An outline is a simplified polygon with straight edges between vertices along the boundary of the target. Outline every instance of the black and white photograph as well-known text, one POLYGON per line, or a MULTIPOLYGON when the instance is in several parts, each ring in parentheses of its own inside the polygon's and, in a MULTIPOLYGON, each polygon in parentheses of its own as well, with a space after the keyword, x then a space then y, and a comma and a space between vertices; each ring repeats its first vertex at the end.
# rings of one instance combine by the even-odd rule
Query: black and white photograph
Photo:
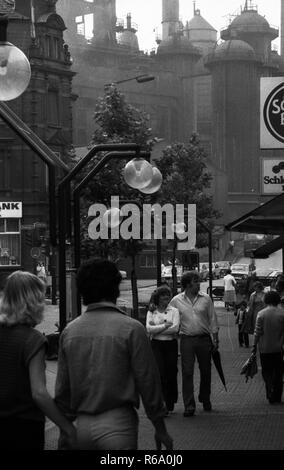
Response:
POLYGON ((241 451, 244 458, 248 451, 284 451, 284 0, 6 0, 0 2, 0 451, 58 451, 95 451, 94 465, 122 465, 128 468, 149 465, 184 466, 191 461, 190 451, 199 451, 202 459, 208 451, 241 451))

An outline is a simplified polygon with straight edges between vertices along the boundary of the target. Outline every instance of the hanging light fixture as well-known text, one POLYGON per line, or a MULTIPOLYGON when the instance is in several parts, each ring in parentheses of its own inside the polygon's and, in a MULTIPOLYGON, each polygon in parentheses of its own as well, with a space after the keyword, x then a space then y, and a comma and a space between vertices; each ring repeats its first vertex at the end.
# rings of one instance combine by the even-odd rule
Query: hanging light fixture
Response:
POLYGON ((158 168, 154 167, 153 168, 153 176, 151 182, 147 186, 140 189, 140 193, 141 192, 145 194, 152 194, 156 192, 160 189, 162 182, 162 175, 158 168))
POLYGON ((147 186, 151 183, 153 176, 153 168, 151 164, 142 158, 135 158, 126 164, 124 171, 124 178, 126 183, 131 187, 135 189, 141 189, 147 186))
POLYGON ((6 15, 0 14, 0 100, 5 101, 13 100, 19 96, 25 91, 29 84, 31 76, 31 70, 29 61, 23 52, 18 48, 6 40, 7 36, 8 16, 6 15))

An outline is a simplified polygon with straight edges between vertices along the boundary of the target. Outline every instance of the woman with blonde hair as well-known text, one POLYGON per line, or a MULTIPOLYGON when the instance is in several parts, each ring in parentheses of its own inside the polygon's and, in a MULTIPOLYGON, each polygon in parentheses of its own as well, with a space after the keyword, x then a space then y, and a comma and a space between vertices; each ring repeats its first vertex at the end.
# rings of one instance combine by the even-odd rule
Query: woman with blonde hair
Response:
POLYGON ((12 450, 44 450, 45 415, 61 429, 69 448, 75 445, 76 431, 73 426, 61 413, 46 389, 45 364, 45 349, 47 342, 45 336, 33 328, 42 321, 45 304, 45 284, 36 276, 28 272, 20 271, 15 271, 7 279, 0 305, 0 442, 0 448, 12 450))

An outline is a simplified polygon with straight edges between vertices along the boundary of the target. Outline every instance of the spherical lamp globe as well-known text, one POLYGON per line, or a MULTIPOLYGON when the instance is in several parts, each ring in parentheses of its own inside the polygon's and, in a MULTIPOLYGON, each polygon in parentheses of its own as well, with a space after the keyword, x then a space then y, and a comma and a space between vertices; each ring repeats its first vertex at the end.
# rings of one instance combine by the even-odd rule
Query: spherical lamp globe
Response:
POLYGON ((118 227, 121 221, 121 213, 119 209, 120 208, 111 208, 106 211, 103 216, 103 221, 104 225, 110 228, 113 228, 118 227))
POLYGON ((145 194, 152 194, 156 192, 160 189, 162 182, 162 175, 158 168, 154 167, 153 168, 153 176, 151 181, 150 184, 145 187, 140 189, 141 192, 145 194))
POLYGON ((26 56, 19 48, 8 42, 0 42, 0 100, 5 101, 13 100, 22 94, 28 86, 31 76, 31 71, 30 64, 26 56))
POLYGON ((126 164, 124 171, 124 178, 126 183, 131 187, 135 189, 141 189, 147 186, 151 183, 153 176, 153 169, 150 163, 148 163, 145 159, 139 158, 135 158, 126 164))

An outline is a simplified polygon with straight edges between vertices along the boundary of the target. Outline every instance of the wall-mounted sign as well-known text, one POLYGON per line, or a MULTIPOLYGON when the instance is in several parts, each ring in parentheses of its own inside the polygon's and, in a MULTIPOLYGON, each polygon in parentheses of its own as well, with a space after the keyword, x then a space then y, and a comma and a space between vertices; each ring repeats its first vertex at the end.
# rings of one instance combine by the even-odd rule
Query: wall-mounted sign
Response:
POLYGON ((261 186, 262 190, 262 194, 273 195, 279 194, 284 192, 284 157, 275 159, 267 158, 262 158, 262 184, 261 186))
POLYGON ((22 218, 22 202, 8 202, 4 201, 6 202, 0 202, 0 218, 22 218))
POLYGON ((9 13, 15 10, 15 0, 0 0, 0 13, 2 14, 9 13))
POLYGON ((260 147, 263 149, 284 148, 284 77, 262 77, 260 84, 260 147))

